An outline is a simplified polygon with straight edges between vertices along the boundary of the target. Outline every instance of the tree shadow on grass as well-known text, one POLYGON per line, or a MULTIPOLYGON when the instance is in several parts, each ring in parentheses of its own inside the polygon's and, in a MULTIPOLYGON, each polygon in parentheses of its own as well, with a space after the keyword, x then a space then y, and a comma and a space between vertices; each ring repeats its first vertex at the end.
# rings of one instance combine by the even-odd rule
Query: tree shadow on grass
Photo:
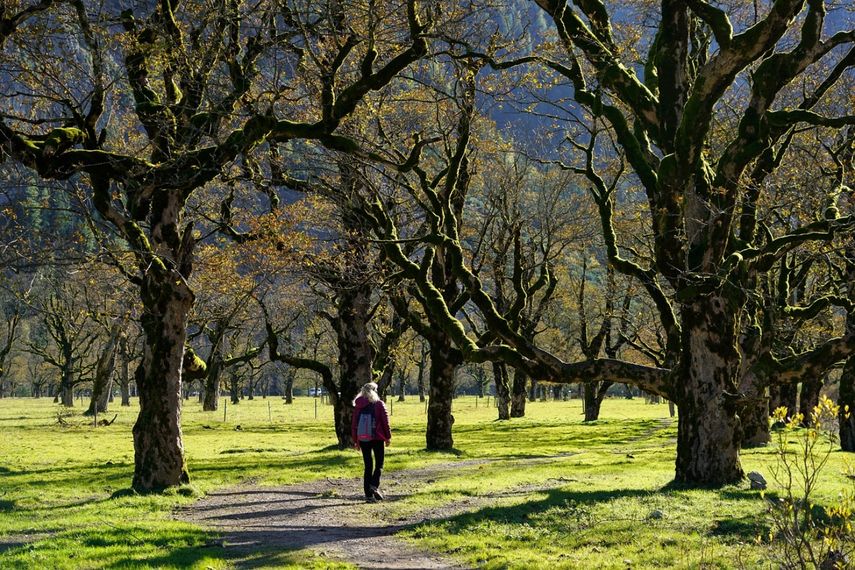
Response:
POLYGON ((439 449, 421 449, 420 452, 428 455, 439 456, 450 456, 461 457, 467 453, 461 449, 455 448, 445 450, 439 449))
MULTIPOLYGON (((665 488, 659 491, 642 488, 637 489, 629 488, 609 490, 570 490, 563 488, 547 490, 545 498, 516 505, 487 507, 442 519, 428 520, 405 528, 412 529, 441 522, 445 532, 450 534, 470 532, 482 522, 512 525, 530 525, 532 520, 552 509, 566 509, 566 520, 581 516, 594 524, 614 522, 606 518, 598 522, 598 517, 591 515, 591 507, 625 498, 643 499, 669 496, 680 492, 665 488)), ((755 514, 716 517, 710 512, 708 535, 729 536, 742 540, 750 540, 767 531, 768 527, 759 512, 755 514)), ((664 519, 626 520, 627 525, 650 525, 682 529, 681 523, 664 519)), ((721 492, 723 500, 757 500, 757 493, 728 490, 721 492)))
MULTIPOLYGON (((284 550, 272 548, 257 547, 251 551, 243 549, 200 547, 187 547, 171 549, 168 554, 142 559, 125 558, 103 567, 109 570, 116 570, 139 566, 142 562, 146 567, 157 568, 165 567, 174 568, 188 568, 197 566, 202 561, 225 560, 231 567, 250 570, 263 568, 304 567, 312 568, 310 554, 295 550, 284 550)), ((325 563, 316 567, 327 568, 336 568, 329 564, 325 563)))
POLYGON ((231 567, 251 569, 258 568, 277 568, 285 566, 312 566, 313 554, 290 549, 266 546, 263 533, 248 533, 246 544, 231 545, 215 539, 216 534, 200 529, 170 529, 168 536, 149 539, 144 530, 128 527, 119 527, 111 529, 99 528, 91 530, 76 530, 73 535, 62 533, 53 537, 35 536, 0 543, 0 553, 13 568, 19 562, 25 565, 32 555, 43 549, 48 559, 56 554, 57 548, 65 552, 72 544, 83 550, 77 553, 77 559, 85 566, 88 561, 99 560, 98 568, 121 569, 143 566, 153 568, 188 568, 209 562, 224 561, 231 567))
MULTIPOLYGON (((314 529, 285 529, 248 530, 244 532, 228 533, 228 542, 214 538, 217 534, 198 529, 172 530, 168 539, 148 541, 139 548, 130 551, 134 554, 107 555, 109 561, 101 567, 109 569, 121 569, 143 565, 153 568, 169 567, 176 568, 189 568, 205 562, 224 561, 231 567, 251 569, 256 568, 276 568, 287 566, 311 567, 314 553, 300 550, 306 546, 333 545, 341 538, 337 535, 331 535, 329 539, 324 538, 325 533, 314 529), (288 543, 283 542, 283 535, 292 540, 288 543), (144 552, 148 547, 152 552, 144 552)), ((130 534, 128 529, 117 528, 106 531, 102 528, 90 536, 75 535, 77 542, 84 548, 103 549, 106 554, 118 549, 126 549, 130 534)), ((354 528, 351 538, 368 540, 381 534, 389 534, 381 529, 354 528)), ((330 567, 324 562, 320 567, 330 567)))

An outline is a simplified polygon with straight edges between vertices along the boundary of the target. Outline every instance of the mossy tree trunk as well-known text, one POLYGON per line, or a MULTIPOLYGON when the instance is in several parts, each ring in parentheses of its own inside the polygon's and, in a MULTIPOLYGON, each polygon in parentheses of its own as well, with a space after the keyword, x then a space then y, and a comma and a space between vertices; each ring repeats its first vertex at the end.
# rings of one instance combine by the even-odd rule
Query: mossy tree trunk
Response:
POLYGON ((454 348, 449 338, 443 335, 437 335, 431 340, 428 407, 427 416, 426 446, 427 450, 439 450, 443 451, 452 450, 454 445, 452 430, 455 419, 452 413, 452 405, 455 387, 456 370, 462 363, 462 358, 458 350, 454 348))
POLYGON ((240 403, 241 396, 240 391, 242 377, 235 371, 230 371, 228 375, 228 382, 229 394, 231 403, 235 405, 240 403))
POLYGON ((741 421, 743 433, 741 447, 746 448, 752 448, 766 446, 771 441, 770 428, 770 413, 767 397, 759 397, 759 401, 750 406, 745 406, 739 415, 741 421))

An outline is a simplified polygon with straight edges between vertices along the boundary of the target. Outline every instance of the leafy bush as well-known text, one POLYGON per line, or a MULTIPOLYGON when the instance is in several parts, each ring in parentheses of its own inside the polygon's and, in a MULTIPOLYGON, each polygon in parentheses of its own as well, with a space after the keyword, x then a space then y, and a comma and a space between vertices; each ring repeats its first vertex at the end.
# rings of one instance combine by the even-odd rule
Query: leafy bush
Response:
MULTIPOLYGON (((771 475, 778 494, 768 496, 769 544, 774 562, 786 569, 815 569, 828 570, 853 567, 855 504, 855 484, 843 491, 830 506, 816 505, 816 490, 830 456, 838 445, 836 425, 839 407, 824 395, 817 406, 812 410, 810 419, 805 426, 803 414, 786 417, 787 409, 783 407, 775 410, 771 419, 783 427, 776 431, 775 463, 771 469, 771 475)), ((853 481, 851 469, 848 478, 853 481)))

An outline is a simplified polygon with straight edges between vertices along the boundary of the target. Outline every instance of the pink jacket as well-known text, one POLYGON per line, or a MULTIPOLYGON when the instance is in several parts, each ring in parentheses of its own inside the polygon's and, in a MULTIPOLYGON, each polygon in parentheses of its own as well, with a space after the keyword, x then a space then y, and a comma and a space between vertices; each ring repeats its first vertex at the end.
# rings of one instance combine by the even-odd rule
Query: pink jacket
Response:
MULTIPOLYGON (((377 440, 390 441, 391 435, 387 410, 382 400, 374 403, 375 430, 374 439, 377 440)), ((352 417, 352 441, 357 442, 357 429, 359 414, 366 407, 372 404, 365 398, 361 396, 356 399, 352 417)))

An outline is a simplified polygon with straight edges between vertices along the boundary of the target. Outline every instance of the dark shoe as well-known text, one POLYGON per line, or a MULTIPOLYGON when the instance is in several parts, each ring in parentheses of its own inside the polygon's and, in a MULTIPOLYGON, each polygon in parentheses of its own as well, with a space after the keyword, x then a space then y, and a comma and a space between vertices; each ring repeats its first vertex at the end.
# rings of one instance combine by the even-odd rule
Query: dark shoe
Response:
POLYGON ((379 500, 372 495, 373 496, 367 496, 366 498, 366 502, 369 503, 375 503, 379 500))
POLYGON ((376 488, 372 488, 373 498, 378 501, 383 501, 385 498, 383 494, 377 489, 376 488))

